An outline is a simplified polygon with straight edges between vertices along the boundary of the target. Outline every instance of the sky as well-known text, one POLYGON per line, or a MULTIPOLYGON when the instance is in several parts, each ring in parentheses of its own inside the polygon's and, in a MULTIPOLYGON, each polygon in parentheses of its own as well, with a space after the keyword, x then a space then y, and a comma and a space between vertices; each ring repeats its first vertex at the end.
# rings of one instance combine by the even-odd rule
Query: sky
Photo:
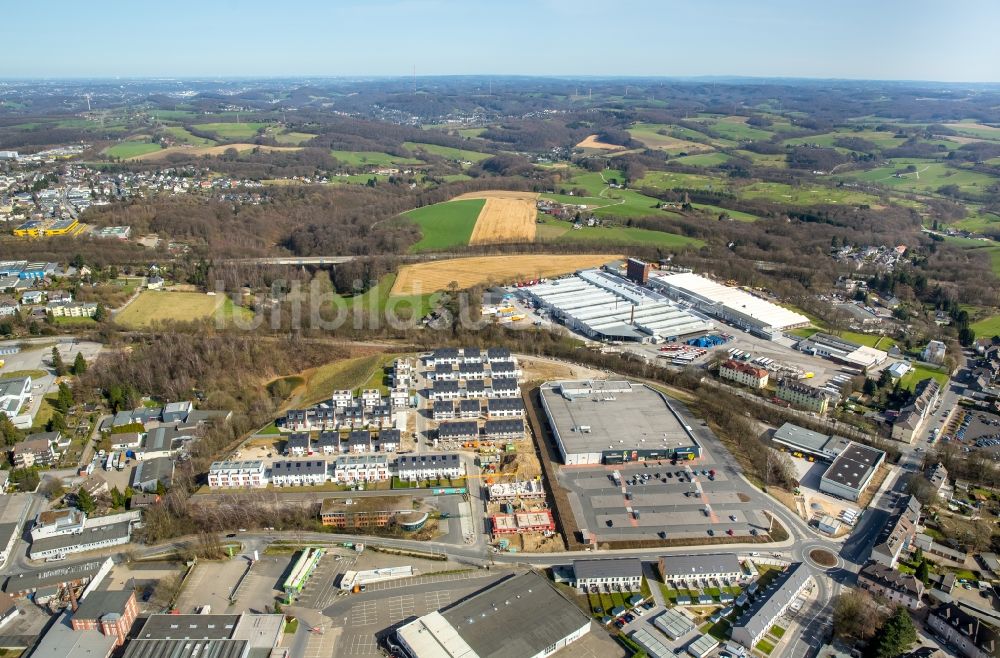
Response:
POLYGON ((142 0, 6 0, 3 4, 7 20, 0 52, 0 79, 34 77, 162 77, 385 76, 418 75, 699 76, 737 76, 1000 82, 1000 2, 993 0, 602 0, 216 0, 153 2, 142 0))

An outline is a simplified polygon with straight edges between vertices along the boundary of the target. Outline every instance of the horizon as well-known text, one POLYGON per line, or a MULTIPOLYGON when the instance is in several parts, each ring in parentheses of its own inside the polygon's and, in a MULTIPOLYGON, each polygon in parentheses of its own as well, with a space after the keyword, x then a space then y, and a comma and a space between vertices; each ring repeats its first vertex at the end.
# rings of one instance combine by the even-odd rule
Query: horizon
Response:
POLYGON ((17 2, 18 23, 45 27, 41 43, 37 31, 21 30, 10 33, 0 75, 2 80, 325 78, 355 77, 400 78, 446 76, 517 76, 571 78, 744 78, 985 84, 1000 83, 1000 45, 991 32, 1000 21, 1000 6, 981 0, 945 4, 931 0, 870 2, 847 0, 834 6, 801 6, 791 0, 777 0, 749 6, 736 0, 719 0, 708 8, 677 0, 627 0, 610 11, 594 0, 511 0, 499 11, 484 3, 464 3, 453 0, 379 0, 372 2, 305 3, 292 11, 276 12, 271 2, 248 0, 235 9, 218 3, 176 1, 168 12, 115 0, 86 5, 59 0, 48 4, 17 2), (958 30, 964 35, 960 43, 940 38, 958 30))

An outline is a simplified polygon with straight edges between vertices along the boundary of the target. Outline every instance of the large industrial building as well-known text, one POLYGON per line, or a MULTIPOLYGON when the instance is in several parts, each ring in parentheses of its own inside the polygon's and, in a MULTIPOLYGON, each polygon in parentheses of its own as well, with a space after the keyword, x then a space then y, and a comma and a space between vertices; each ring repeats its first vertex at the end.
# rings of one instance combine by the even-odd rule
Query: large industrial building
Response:
POLYGON ((788 448, 794 453, 831 462, 820 480, 820 491, 856 502, 871 483, 878 468, 885 460, 886 455, 884 451, 864 445, 836 435, 827 435, 800 427, 791 423, 786 423, 775 431, 772 438, 774 442, 788 448))
POLYGON ((400 627, 395 635, 412 658, 542 658, 556 652, 589 633, 591 621, 576 605, 560 595, 545 578, 532 571, 507 579, 446 609, 430 613, 400 627))
POLYGON ((799 341, 796 346, 798 350, 806 353, 827 358, 861 370, 874 368, 884 363, 888 356, 887 352, 870 347, 829 334, 821 332, 817 332, 808 338, 799 341))
POLYGON ((687 427, 674 410, 664 395, 644 385, 627 381, 597 380, 547 382, 540 387, 541 402, 564 463, 568 465, 609 464, 637 461, 679 458, 692 459, 700 456, 701 448, 687 427))
POLYGON ((853 501, 857 501, 872 482, 878 468, 884 461, 886 453, 880 450, 850 441, 847 446, 834 460, 821 477, 820 484, 820 491, 853 501))
POLYGON ((682 308, 662 294, 627 279, 602 270, 593 269, 582 271, 571 277, 562 278, 525 289, 539 306, 568 327, 596 340, 642 342, 654 342, 674 340, 712 330, 714 326, 710 319, 698 313, 682 308))
POLYGON ((697 310, 736 326, 761 337, 771 339, 790 329, 806 326, 811 322, 807 317, 750 294, 739 288, 726 286, 694 273, 654 273, 649 276, 649 287, 664 291, 670 298, 687 302, 697 310))

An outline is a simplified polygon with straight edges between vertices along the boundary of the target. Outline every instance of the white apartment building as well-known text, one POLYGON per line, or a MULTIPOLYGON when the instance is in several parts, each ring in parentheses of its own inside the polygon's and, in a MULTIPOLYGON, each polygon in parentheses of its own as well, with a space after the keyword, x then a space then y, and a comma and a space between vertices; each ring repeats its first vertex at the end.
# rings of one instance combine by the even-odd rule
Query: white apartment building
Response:
POLYGON ((223 461, 215 462, 211 465, 208 476, 208 483, 210 488, 263 488, 267 486, 266 470, 262 461, 258 460, 251 461, 223 461))
POLYGON ((389 465, 387 456, 383 454, 352 454, 337 457, 334 468, 334 480, 339 483, 352 484, 383 481, 389 479, 389 465))

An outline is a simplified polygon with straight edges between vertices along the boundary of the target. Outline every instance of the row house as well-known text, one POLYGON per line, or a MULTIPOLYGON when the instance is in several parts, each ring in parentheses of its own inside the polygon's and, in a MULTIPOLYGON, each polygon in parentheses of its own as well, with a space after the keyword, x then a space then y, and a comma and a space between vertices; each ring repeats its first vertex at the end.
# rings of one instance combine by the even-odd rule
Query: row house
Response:
POLYGON ((487 401, 487 414, 489 418, 523 418, 524 414, 524 406, 521 398, 494 398, 487 401))
POLYGON ((503 398, 511 398, 520 397, 521 391, 518 383, 516 379, 493 379, 491 388, 492 394, 488 397, 503 398))
POLYGON ((410 402, 410 398, 408 390, 406 387, 397 387, 390 390, 389 397, 389 402, 394 409, 408 408, 410 402))
POLYGON ((286 456, 296 457, 300 457, 308 455, 312 453, 311 441, 308 433, 295 433, 288 437, 284 452, 286 456))
POLYGON ((456 365, 460 362, 461 356, 460 351, 455 348, 440 348, 431 353, 426 359, 426 363, 428 367, 435 367, 439 365, 456 365))
POLYGON ((387 455, 381 454, 353 454, 351 455, 343 455, 336 458, 334 468, 334 480, 339 483, 346 484, 353 484, 384 481, 389 479, 389 467, 387 455))
POLYGON ((400 388, 409 388, 413 386, 415 374, 412 361, 405 358, 399 358, 394 361, 392 369, 391 379, 393 387, 400 388))
POLYGON ((458 406, 458 414, 461 419, 478 419, 481 414, 481 404, 479 400, 460 400, 458 406))
POLYGON ((382 395, 378 389, 364 389, 360 396, 361 403, 366 407, 373 407, 382 403, 382 395))
POLYGON ((459 381, 460 377, 459 372, 454 369, 452 365, 448 364, 437 364, 433 371, 429 371, 427 374, 428 379, 435 382, 448 381, 459 381))
POLYGON ((546 510, 517 512, 513 514, 497 514, 490 517, 490 523, 493 535, 517 534, 532 532, 554 532, 555 528, 554 520, 551 511, 546 510))
POLYGON ((443 423, 438 427, 437 436, 439 440, 454 441, 471 441, 479 438, 479 430, 477 422, 473 421, 457 421, 453 422, 443 423))
POLYGON ((266 470, 263 462, 259 460, 245 461, 230 460, 214 462, 209 469, 208 482, 210 488, 263 488, 267 486, 266 470))
POLYGON ((320 459, 312 459, 310 460, 287 460, 275 461, 271 468, 271 482, 275 487, 296 486, 308 486, 324 484, 328 480, 327 469, 327 461, 320 459))
POLYGON ((401 431, 397 429, 384 429, 379 431, 375 441, 375 448, 377 452, 384 453, 395 453, 399 451, 401 444, 401 431))
POLYGON ((455 404, 450 400, 438 400, 433 403, 432 410, 432 418, 436 421, 453 420, 456 416, 455 404))
POLYGON ((327 455, 339 453, 341 449, 340 432, 332 431, 321 432, 315 444, 315 452, 327 455))
POLYGON ((463 381, 474 380, 484 380, 488 376, 482 364, 478 363, 463 363, 459 365, 458 374, 458 378, 463 381))
POLYGON ((484 424, 483 432, 485 440, 498 440, 521 439, 524 437, 524 425, 522 420, 518 419, 497 419, 495 420, 487 420, 484 424))
POLYGON ((418 481, 443 478, 454 479, 464 476, 464 467, 458 454, 454 453, 432 454, 408 455, 400 456, 397 460, 397 474, 401 481, 418 481))
POLYGON ((348 436, 348 446, 347 453, 355 454, 372 452, 371 435, 369 431, 365 430, 354 430, 348 436))
POLYGON ((446 382, 434 382, 429 395, 432 401, 455 400, 463 398, 463 391, 461 390, 457 381, 448 381, 446 382))
POLYGON ((351 405, 353 402, 354 397, 351 391, 346 389, 342 390, 334 390, 331 396, 331 403, 338 408, 344 408, 351 405))
POLYGON ((521 369, 517 367, 516 363, 512 361, 499 361, 490 365, 490 377, 494 379, 508 379, 512 378, 516 379, 521 377, 522 373, 521 369))

